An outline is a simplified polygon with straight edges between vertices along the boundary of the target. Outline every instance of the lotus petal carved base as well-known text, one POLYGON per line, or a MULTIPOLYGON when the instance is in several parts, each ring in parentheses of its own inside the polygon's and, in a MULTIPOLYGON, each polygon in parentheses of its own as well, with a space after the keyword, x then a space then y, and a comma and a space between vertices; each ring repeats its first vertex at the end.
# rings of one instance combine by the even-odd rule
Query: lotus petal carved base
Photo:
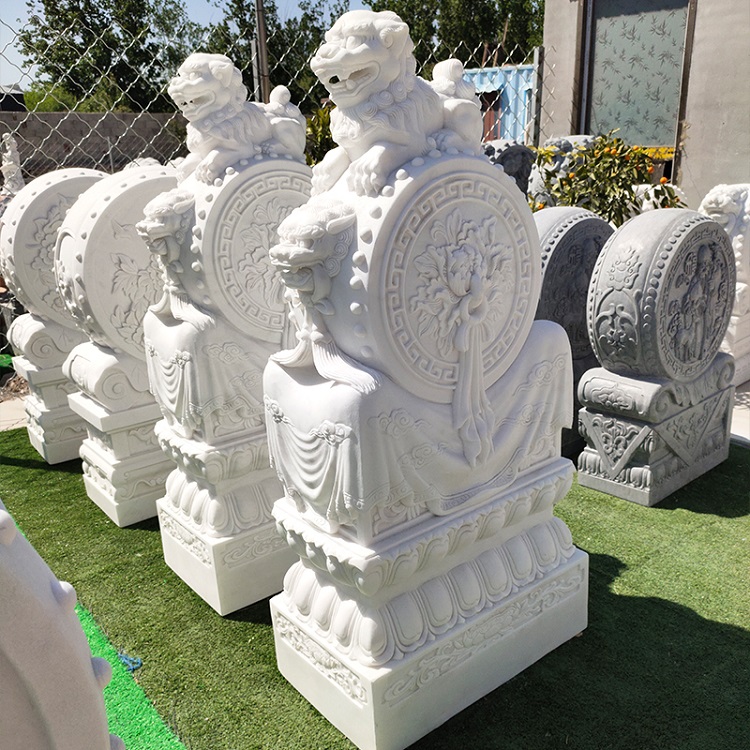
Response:
POLYGON ((718 465, 728 457, 731 417, 735 390, 731 383, 734 370, 732 357, 719 353, 707 372, 689 383, 630 378, 616 375, 600 368, 590 371, 582 383, 578 394, 586 405, 579 413, 579 425, 588 445, 578 459, 579 484, 646 506, 653 506, 681 487, 718 465))
POLYGON ((298 620, 282 594, 271 600, 277 660, 281 673, 322 713, 362 750, 402 750, 582 631, 587 625, 588 556, 578 549, 563 564, 507 596, 489 609, 463 621, 406 657, 381 667, 367 667, 340 653, 308 625, 298 620))
POLYGON ((166 478, 173 465, 159 450, 154 433, 154 424, 161 416, 158 406, 154 403, 130 409, 124 412, 111 412, 101 404, 79 392, 68 397, 71 408, 86 422, 88 434, 80 449, 80 455, 83 460, 83 474, 88 496, 117 526, 124 527, 154 517, 156 513, 156 500, 163 496, 166 478))
POLYGON ((193 527, 180 511, 168 499, 160 499, 157 504, 165 562, 184 582, 221 615, 226 615, 280 591, 284 575, 296 558, 277 531, 275 523, 271 520, 231 536, 215 537, 193 527))
POLYGON ((584 629, 587 623, 588 556, 574 546, 567 526, 552 514, 554 503, 564 497, 572 481, 572 465, 560 458, 538 464, 491 500, 453 514, 425 518, 419 528, 407 526, 397 533, 366 546, 331 536, 299 516, 291 500, 282 499, 273 506, 278 526, 301 559, 286 574, 283 593, 270 600, 280 672, 323 714, 363 750, 401 750, 584 629))

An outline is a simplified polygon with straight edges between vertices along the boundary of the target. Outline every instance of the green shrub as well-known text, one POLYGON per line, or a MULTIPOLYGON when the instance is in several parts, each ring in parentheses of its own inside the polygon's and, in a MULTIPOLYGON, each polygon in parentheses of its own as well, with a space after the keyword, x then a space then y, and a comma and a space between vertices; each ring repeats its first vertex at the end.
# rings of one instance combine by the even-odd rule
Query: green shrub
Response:
POLYGON ((322 160, 326 153, 337 146, 331 135, 330 122, 331 106, 324 105, 318 108, 307 118, 306 145, 306 158, 309 166, 313 166, 322 160))
MULTIPOLYGON (((572 152, 565 155, 565 171, 559 173, 555 165, 560 163, 561 151, 555 146, 538 149, 537 164, 544 177, 545 187, 550 199, 540 198, 533 201, 531 210, 538 210, 548 205, 579 206, 590 210, 616 226, 620 225, 641 211, 643 196, 638 194, 635 186, 651 183, 655 169, 654 160, 643 147, 626 145, 622 139, 613 137, 614 131, 596 138, 591 146, 574 148, 572 152)), ((658 208, 679 207, 683 204, 666 178, 662 177, 650 192, 649 198, 658 208)))

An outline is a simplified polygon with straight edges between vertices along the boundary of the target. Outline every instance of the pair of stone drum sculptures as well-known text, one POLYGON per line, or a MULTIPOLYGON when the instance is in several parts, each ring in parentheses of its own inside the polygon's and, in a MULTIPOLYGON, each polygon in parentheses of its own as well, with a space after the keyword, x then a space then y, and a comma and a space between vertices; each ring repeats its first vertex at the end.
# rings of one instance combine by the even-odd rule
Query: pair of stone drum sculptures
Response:
MULTIPOLYGON (((157 460, 148 443, 158 407, 155 435, 172 467, 158 508, 166 561, 212 606, 225 613, 284 589, 271 602, 279 668, 292 683, 360 748, 402 749, 586 627, 588 562, 553 509, 572 483, 573 464, 561 456, 561 430, 572 423, 574 374, 568 337, 560 326, 538 317, 555 310, 569 323, 570 307, 539 304, 542 279, 583 262, 590 269, 607 233, 598 232, 585 258, 561 260, 552 236, 542 260, 533 216, 514 182, 480 156, 481 116, 456 60, 436 65, 432 84, 417 77, 408 28, 393 14, 356 11, 339 18, 311 63, 333 98, 332 131, 338 145, 312 173, 302 164, 303 120, 282 88, 268 105, 247 104, 239 73, 225 57, 195 55, 183 64, 169 91, 187 118, 189 156, 178 172, 154 166, 106 178, 88 175, 100 203, 75 202, 57 239, 56 272, 63 301, 89 339, 67 355, 63 368, 81 391, 70 399, 88 423, 83 466, 109 466, 99 473, 100 505, 117 517, 117 489, 135 480, 138 464, 157 460), (119 259, 114 242, 137 232, 143 239, 140 260, 119 259), (109 231, 108 264, 84 262, 102 225, 109 231), (126 468, 117 451, 141 434, 144 448, 126 468), (151 299, 146 290, 158 269, 163 277, 151 299), (156 407, 143 384, 144 358, 156 407)), ((638 218, 610 238, 598 259, 589 296, 588 333, 604 368, 584 377, 580 390, 587 447, 580 462, 582 483, 623 479, 640 492, 674 487, 695 476, 695 455, 704 469, 726 456, 732 359, 716 353, 730 315, 734 268, 726 235, 717 224, 692 212, 672 210, 638 218)), ((3 275, 15 279, 7 255, 3 275)), ((567 224, 583 220, 575 208, 567 224)))

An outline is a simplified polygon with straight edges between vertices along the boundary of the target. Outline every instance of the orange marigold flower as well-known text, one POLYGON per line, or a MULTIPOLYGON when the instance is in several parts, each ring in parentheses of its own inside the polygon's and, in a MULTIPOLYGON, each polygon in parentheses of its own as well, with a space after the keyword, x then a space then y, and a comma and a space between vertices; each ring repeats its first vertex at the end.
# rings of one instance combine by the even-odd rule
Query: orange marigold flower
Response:
POLYGON ((573 179, 575 177, 575 173, 574 172, 570 172, 568 175, 569 179, 573 179))
POLYGON ((663 185, 668 183, 668 178, 666 177, 661 177, 660 180, 660 184, 662 184, 663 185))
POLYGON ((647 170, 648 174, 652 174, 654 172, 654 168, 653 165, 649 165, 648 169, 647 170))
POLYGON ((540 210, 544 208, 545 204, 540 202, 537 202, 536 206, 537 210, 540 210))

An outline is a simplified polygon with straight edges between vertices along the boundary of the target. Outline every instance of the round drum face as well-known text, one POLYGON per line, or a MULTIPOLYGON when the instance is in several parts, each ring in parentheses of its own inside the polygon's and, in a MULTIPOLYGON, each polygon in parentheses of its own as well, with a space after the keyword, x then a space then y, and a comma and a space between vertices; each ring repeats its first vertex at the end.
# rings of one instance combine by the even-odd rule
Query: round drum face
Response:
POLYGON ((242 332, 270 342, 278 342, 286 322, 286 309, 283 301, 280 277, 270 262, 268 250, 277 242, 277 226, 297 207, 306 202, 310 191, 310 170, 306 166, 289 161, 271 160, 231 175, 219 187, 195 184, 196 214, 195 242, 191 251, 200 261, 204 274, 198 300, 204 295, 242 332), (211 237, 211 246, 204 248, 201 243, 211 237))
POLYGON ((555 207, 536 212, 534 217, 539 234, 542 254, 543 282, 536 319, 556 322, 564 328, 570 341, 573 359, 582 359, 593 355, 587 329, 586 312, 586 300, 590 281, 597 258, 607 240, 614 231, 610 224, 590 211, 569 207, 555 207))
POLYGON ((481 161, 445 158, 408 176, 374 229, 368 285, 371 334, 388 374, 405 389, 435 402, 450 404, 457 381, 462 350, 479 347, 484 387, 489 387, 507 370, 526 341, 534 319, 539 293, 541 270, 537 234, 530 211, 515 183, 498 169, 481 161))
POLYGON ((110 176, 82 195, 67 215, 58 237, 58 281, 61 294, 70 313, 93 341, 139 358, 144 358, 142 322, 146 311, 161 295, 163 283, 160 265, 134 227, 143 218, 145 205, 158 195, 176 187, 176 171, 171 168, 148 166, 129 169, 110 176))
POLYGON ((736 274, 730 239, 718 224, 695 212, 681 209, 660 209, 637 217, 624 225, 610 239, 597 262, 588 301, 589 336, 598 358, 607 369, 625 374, 667 378, 684 382, 695 379, 707 369, 718 351, 730 320, 736 274))
POLYGON ((82 193, 106 176, 103 172, 87 169, 62 169, 38 177, 23 188, 10 202, 2 218, 2 233, 0 237, 0 270, 17 298, 27 310, 70 329, 76 327, 59 294, 55 276, 55 256, 57 233, 68 212, 82 193))

